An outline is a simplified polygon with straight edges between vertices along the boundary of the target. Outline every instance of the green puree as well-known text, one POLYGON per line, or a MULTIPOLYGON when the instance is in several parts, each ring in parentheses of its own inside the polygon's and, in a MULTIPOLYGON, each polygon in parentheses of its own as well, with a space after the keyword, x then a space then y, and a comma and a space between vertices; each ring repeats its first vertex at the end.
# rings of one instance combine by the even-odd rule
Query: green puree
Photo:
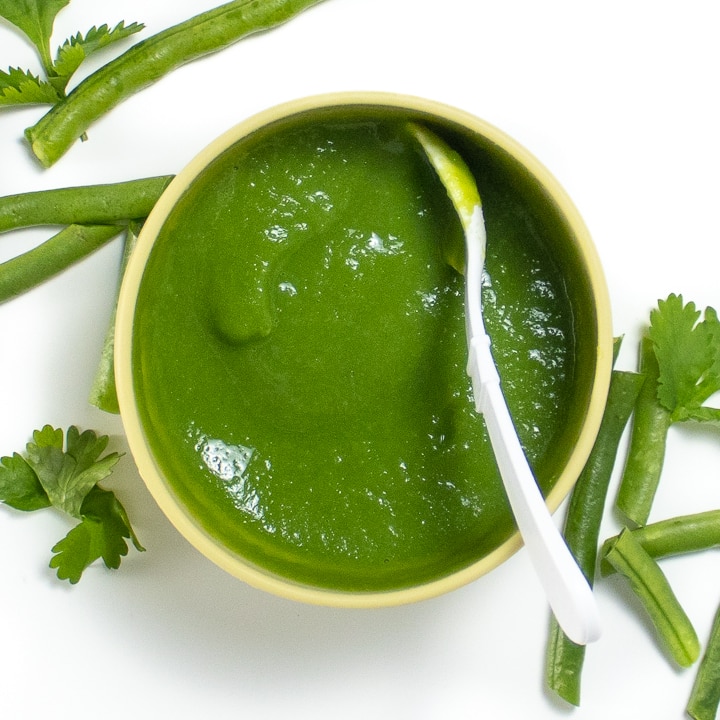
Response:
MULTIPOLYGON (((137 301, 133 363, 141 414, 152 449, 177 494, 207 531, 261 566, 295 580, 338 589, 379 591, 432 580, 483 557, 514 531, 482 420, 473 410, 467 377, 462 278, 440 260, 439 241, 446 233, 460 233, 459 224, 442 186, 401 122, 389 117, 335 118, 311 124, 298 119, 237 143, 199 176, 169 216, 151 254, 137 301)), ((479 177, 488 228, 488 255, 484 297, 486 320, 510 405, 530 461, 541 469, 562 425, 573 376, 573 332, 569 300, 533 219, 514 194, 509 178, 479 177)), ((555 480, 553 468, 538 473, 545 490, 555 480)))

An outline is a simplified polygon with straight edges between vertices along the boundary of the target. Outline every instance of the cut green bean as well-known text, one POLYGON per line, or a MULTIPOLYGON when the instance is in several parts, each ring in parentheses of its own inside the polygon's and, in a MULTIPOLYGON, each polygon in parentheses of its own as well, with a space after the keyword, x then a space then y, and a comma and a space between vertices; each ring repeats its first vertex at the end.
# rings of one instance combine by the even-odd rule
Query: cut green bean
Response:
POLYGON ((0 303, 17 296, 47 280, 94 251, 122 232, 122 227, 115 225, 69 225, 40 245, 25 253, 0 264, 0 303))
POLYGON ((703 657, 700 663, 686 708, 687 714, 694 720, 715 720, 720 706, 720 607, 716 613, 703 657))
POLYGON ((92 123, 128 97, 156 81, 174 69, 195 59, 224 48, 250 34, 269 29, 286 21, 321 0, 234 0, 160 32, 138 43, 88 77, 25 133, 34 154, 45 167, 51 166, 85 133, 92 123))
MULTIPOLYGON (((636 373, 613 371, 605 410, 595 443, 585 466, 573 490, 568 508, 564 530, 564 538, 591 586, 594 584, 600 527, 612 472, 615 464, 619 443, 634 406, 643 381, 642 376, 636 373)), ((576 706, 580 704, 581 676, 585 653, 585 646, 574 643, 568 638, 553 618, 551 622, 550 634, 546 656, 546 682, 548 687, 566 701, 576 706)))
POLYGON ((659 639, 673 660, 683 667, 688 667, 696 661, 701 651, 697 635, 687 615, 677 599, 667 579, 657 563, 643 548, 628 529, 624 529, 610 546, 604 557, 615 569, 627 579, 633 591, 642 604, 658 634, 659 639))
MULTIPOLYGON (((701 551, 720 546, 720 509, 681 516, 649 524, 631 531, 636 541, 655 559, 701 551)), ((603 557, 618 538, 613 536, 605 541, 601 553, 603 557)), ((614 568, 604 560, 601 565, 601 574, 606 575, 613 574, 614 568)))
MULTIPOLYGON (((115 414, 119 414, 119 405, 117 397, 114 368, 114 342, 117 295, 115 305, 106 335, 100 359, 91 390, 89 400, 91 404, 106 412, 115 414)), ((142 226, 142 222, 133 222, 128 227, 126 231, 123 254, 120 271, 120 281, 122 280, 127 264, 136 244, 139 231, 142 226)))
POLYGON ((646 524, 659 482, 665 457, 667 434, 672 421, 671 414, 659 401, 657 393, 659 370, 652 342, 648 337, 643 337, 640 349, 640 370, 645 377, 645 381, 637 402, 633 419, 629 450, 616 502, 617 509, 634 525, 641 526, 646 524))
POLYGON ((17 228, 45 225, 100 225, 123 224, 132 219, 146 218, 173 176, 167 175, 117 183, 52 189, 18 194, 0 198, 0 233, 17 228))

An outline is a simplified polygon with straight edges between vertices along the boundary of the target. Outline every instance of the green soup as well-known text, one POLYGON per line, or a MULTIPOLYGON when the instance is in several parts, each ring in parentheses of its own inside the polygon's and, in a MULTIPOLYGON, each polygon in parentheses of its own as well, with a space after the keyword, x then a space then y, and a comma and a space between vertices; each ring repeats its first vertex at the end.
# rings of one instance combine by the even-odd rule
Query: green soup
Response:
MULTIPOLYGON (((461 228, 445 192, 399 116, 357 110, 308 119, 299 116, 248 136, 221 155, 191 184, 167 218, 150 254, 137 299, 133 341, 133 373, 142 424, 159 466, 182 503, 208 533, 258 566, 302 583, 348 591, 387 591, 438 579, 487 555, 515 531, 481 416, 474 412, 466 366, 462 278, 442 261, 439 244, 461 228)), ((571 396, 576 392, 577 345, 572 297, 561 278, 548 238, 558 229, 533 200, 532 184, 497 157, 444 130, 448 139, 465 154, 478 178, 487 223, 488 251, 483 288, 484 313, 505 392, 525 450, 544 491, 551 489, 573 445, 571 396)))

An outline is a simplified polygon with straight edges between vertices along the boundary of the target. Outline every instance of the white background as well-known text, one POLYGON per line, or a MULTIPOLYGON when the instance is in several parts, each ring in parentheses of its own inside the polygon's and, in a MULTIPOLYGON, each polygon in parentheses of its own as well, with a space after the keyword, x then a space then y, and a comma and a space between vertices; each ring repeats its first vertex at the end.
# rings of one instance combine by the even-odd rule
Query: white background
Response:
MULTIPOLYGON (((0 111, 0 195, 77 184, 117 181, 179 171, 209 140, 257 110, 303 95, 340 90, 384 90, 427 96, 471 111, 512 135, 538 157, 564 185, 587 222, 606 270, 617 334, 627 335, 619 366, 634 369, 638 334, 656 300, 674 291, 701 305, 719 305, 720 105, 717 101, 720 55, 713 1, 612 0, 596 3, 561 0, 442 0, 327 0, 284 26, 183 68, 116 108, 51 170, 40 170, 22 140, 22 130, 40 117, 40 108, 0 111)), ((51 547, 69 528, 52 510, 28 516, 0 507, 0 713, 9 720, 56 718, 307 718, 458 719, 471 718, 621 720, 626 718, 681 719, 694 674, 674 667, 660 650, 640 610, 619 580, 600 581, 597 590, 605 634, 587 653, 581 710, 573 711, 542 689, 548 611, 523 550, 485 578, 449 595, 411 606, 375 611, 344 611, 306 606, 268 596, 226 575, 192 549, 161 515, 126 456, 112 482, 148 552, 131 552, 116 573, 94 565, 75 588, 57 580, 47 565, 51 547)), ((23 449, 33 429, 46 423, 89 427, 112 435, 112 450, 126 450, 120 421, 90 408, 86 400, 112 304, 120 247, 115 243, 54 281, 0 308, 0 455, 23 449)), ((665 473, 652 518, 720 507, 720 433, 673 427, 665 473)), ((53 44, 96 23, 143 20, 148 35, 217 4, 217 0, 73 0, 57 19, 53 44)), ((720 557, 714 551, 662 563, 703 642, 720 599, 720 557)), ((29 45, 0 23, 0 66, 40 67, 29 45)), ((32 246, 48 233, 32 230, 0 237, 0 261, 32 246)), ((602 536, 616 532, 617 520, 608 508, 602 536)))

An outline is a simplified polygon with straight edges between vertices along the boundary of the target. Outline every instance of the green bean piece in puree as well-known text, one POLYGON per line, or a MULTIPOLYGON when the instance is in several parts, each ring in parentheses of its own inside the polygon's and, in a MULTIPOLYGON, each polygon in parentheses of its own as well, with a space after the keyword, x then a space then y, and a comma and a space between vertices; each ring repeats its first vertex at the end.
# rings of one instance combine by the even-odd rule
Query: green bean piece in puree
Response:
MULTIPOLYGON (((142 421, 156 460, 182 502, 207 531, 259 566, 300 582, 347 591, 385 591, 437 579, 484 557, 515 531, 481 416, 474 412, 466 366, 462 278, 441 260, 440 237, 462 231, 446 193, 400 119, 389 113, 355 111, 309 122, 301 116, 253 134, 232 146, 196 178, 170 213, 153 247, 138 295, 133 340, 133 370, 142 421)), ((469 158, 483 197, 489 235, 483 297, 485 317, 506 394, 525 450, 545 492, 557 478, 557 455, 574 386, 576 336, 570 299, 546 242, 547 226, 514 186, 512 174, 481 154, 469 158)))

